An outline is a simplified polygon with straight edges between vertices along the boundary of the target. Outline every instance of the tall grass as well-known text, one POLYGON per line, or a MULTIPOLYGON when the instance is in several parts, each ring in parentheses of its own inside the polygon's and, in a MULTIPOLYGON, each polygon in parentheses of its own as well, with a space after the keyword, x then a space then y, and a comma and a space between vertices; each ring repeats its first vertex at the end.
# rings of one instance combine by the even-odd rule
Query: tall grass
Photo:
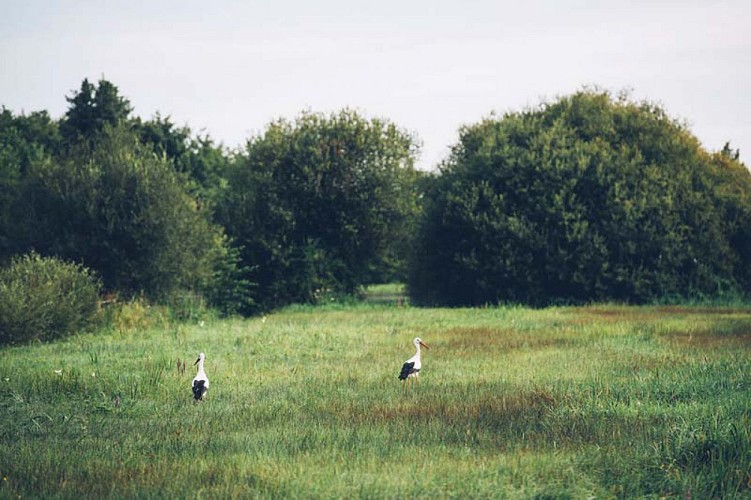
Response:
POLYGON ((133 322, 134 328, 113 328, 97 335, 81 335, 54 343, 0 350, 0 410, 5 424, 0 429, 0 497, 276 497, 396 497, 516 497, 751 496, 751 354, 751 307, 689 308, 605 306, 532 310, 519 307, 476 309, 416 309, 389 299, 364 304, 290 308, 262 318, 221 320, 209 318, 191 323, 133 322), (432 348, 425 352, 420 385, 405 391, 396 379, 402 361, 412 355, 411 338, 421 336, 432 348), (211 386, 205 402, 195 405, 191 398, 192 361, 203 350, 211 386))

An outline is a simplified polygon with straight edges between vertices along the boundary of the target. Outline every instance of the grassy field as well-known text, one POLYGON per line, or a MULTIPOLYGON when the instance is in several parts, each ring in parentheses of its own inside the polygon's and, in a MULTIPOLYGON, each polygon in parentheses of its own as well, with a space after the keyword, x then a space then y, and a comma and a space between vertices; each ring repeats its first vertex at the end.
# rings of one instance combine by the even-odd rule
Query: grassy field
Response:
POLYGON ((751 497, 751 307, 721 308, 600 306, 536 310, 510 307, 479 309, 424 309, 400 306, 393 288, 378 288, 367 303, 344 306, 292 307, 264 318, 196 321, 179 324, 153 320, 158 315, 145 311, 118 319, 110 330, 50 344, 0 349, 0 497, 404 497, 631 497, 636 496, 751 497), (405 392, 396 377, 403 361, 413 354, 412 338, 419 335, 432 349, 424 353, 421 384, 405 392), (211 385, 206 402, 193 404, 190 386, 197 352, 204 351, 211 385))

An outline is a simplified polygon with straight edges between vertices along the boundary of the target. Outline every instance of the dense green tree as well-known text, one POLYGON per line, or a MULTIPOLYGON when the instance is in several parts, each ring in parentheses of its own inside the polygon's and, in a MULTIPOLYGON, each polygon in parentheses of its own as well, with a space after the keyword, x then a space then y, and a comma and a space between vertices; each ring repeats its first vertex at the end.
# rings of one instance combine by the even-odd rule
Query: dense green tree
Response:
POLYGON ((348 109, 329 116, 304 112, 295 122, 280 120, 269 125, 264 134, 250 139, 245 152, 238 157, 230 171, 228 188, 220 207, 220 220, 242 248, 243 261, 254 268, 255 280, 258 284, 258 302, 263 307, 272 307, 292 302, 316 301, 322 293, 352 293, 398 259, 398 245, 403 245, 417 209, 414 182, 417 174, 413 167, 415 148, 414 137, 388 122, 376 119, 368 120, 348 109))
POLYGON ((50 118, 49 114, 45 111, 38 111, 27 114, 14 115, 11 111, 3 107, 0 111, 0 147, 5 155, 13 151, 13 162, 21 172, 25 171, 26 167, 42 154, 55 155, 60 149, 61 139, 58 123, 50 118))
POLYGON ((191 192, 205 202, 213 203, 226 183, 225 177, 229 162, 229 155, 222 145, 218 145, 207 135, 193 136, 190 128, 186 126, 179 127, 172 122, 169 116, 165 117, 158 114, 152 119, 145 122, 137 118, 134 122, 134 126, 143 142, 151 145, 157 154, 166 156, 173 164, 176 170, 189 178, 190 182, 191 192))
POLYGON ((59 158, 32 165, 13 210, 17 226, 16 237, 23 246, 22 251, 34 250, 42 254, 82 263, 100 276, 106 289, 145 294, 157 298, 177 289, 199 289, 211 281, 216 257, 222 242, 220 230, 209 222, 209 216, 189 195, 184 181, 164 157, 158 157, 148 148, 140 144, 135 135, 125 126, 113 127, 105 126, 93 140, 80 143, 59 158))
POLYGON ((739 151, 731 149, 728 143, 721 151, 711 156, 708 182, 713 186, 717 207, 723 215, 723 232, 737 260, 732 261, 734 279, 744 286, 746 294, 751 294, 751 190, 749 186, 749 169, 739 161, 739 151))
POLYGON ((746 169, 728 154, 709 156, 684 126, 669 118, 661 108, 647 103, 633 103, 602 92, 584 91, 531 111, 490 118, 460 130, 460 140, 431 183, 410 269, 409 291, 416 303, 460 305, 508 301, 541 304, 598 300, 646 301, 693 295, 714 295, 730 290, 748 292, 751 288, 748 274, 751 177, 746 169))
POLYGON ((58 126, 45 111, 32 113, 28 115, 23 114, 14 116, 11 111, 3 107, 0 111, 0 262, 7 260, 18 251, 15 233, 16 225, 11 212, 11 208, 19 194, 19 187, 31 164, 44 161, 59 151, 61 141, 58 126))
POLYGON ((91 139, 107 125, 113 126, 128 120, 132 108, 128 100, 120 95, 116 86, 105 79, 100 79, 96 86, 84 78, 79 91, 66 98, 70 105, 61 123, 61 131, 64 139, 69 143, 84 139, 91 139))
POLYGON ((139 118, 135 120, 135 127, 143 143, 151 145, 155 152, 159 155, 165 155, 173 161, 178 161, 188 153, 191 139, 191 131, 189 127, 185 126, 181 127, 176 125, 169 116, 163 117, 158 112, 153 119, 147 121, 143 121, 139 118))

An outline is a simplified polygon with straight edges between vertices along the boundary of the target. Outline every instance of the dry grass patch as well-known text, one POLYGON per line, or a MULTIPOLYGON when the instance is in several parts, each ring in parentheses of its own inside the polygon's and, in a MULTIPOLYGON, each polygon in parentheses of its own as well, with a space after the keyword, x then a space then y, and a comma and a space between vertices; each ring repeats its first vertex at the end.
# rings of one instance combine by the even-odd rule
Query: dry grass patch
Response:
POLYGON ((692 331, 672 332, 660 335, 660 338, 668 343, 686 347, 692 347, 700 349, 735 348, 751 349, 751 326, 746 330, 738 331, 718 335, 710 330, 704 329, 696 331, 692 331))
POLYGON ((453 328, 433 334, 439 341, 442 348, 468 356, 480 351, 488 351, 526 349, 542 349, 550 347, 563 347, 576 343, 574 334, 565 334, 561 332, 550 333, 536 332, 522 332, 509 328, 497 328, 479 327, 477 328, 453 328))

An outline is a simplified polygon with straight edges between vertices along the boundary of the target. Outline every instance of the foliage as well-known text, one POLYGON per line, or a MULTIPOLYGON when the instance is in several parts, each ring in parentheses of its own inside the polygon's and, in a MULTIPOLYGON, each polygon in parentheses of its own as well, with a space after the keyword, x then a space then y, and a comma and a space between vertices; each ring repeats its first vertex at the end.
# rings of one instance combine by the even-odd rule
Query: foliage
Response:
POLYGON ((170 327, 171 310, 164 306, 154 305, 143 297, 132 297, 121 301, 117 295, 112 294, 110 300, 102 301, 102 316, 100 333, 108 330, 125 335, 136 334, 151 329, 170 327))
POLYGON ((221 145, 216 145, 208 135, 193 136, 188 126, 178 127, 172 122, 169 116, 165 117, 158 114, 152 120, 144 121, 138 119, 134 120, 134 127, 143 143, 150 145, 159 156, 164 155, 172 161, 177 171, 188 177, 191 191, 196 197, 206 202, 213 204, 226 184, 224 177, 229 161, 229 155, 221 145))
POLYGON ((539 305, 554 303, 616 300, 644 302, 663 297, 710 296, 751 290, 749 274, 751 215, 751 174, 729 154, 706 154, 685 127, 669 118, 661 108, 647 103, 631 103, 624 97, 613 99, 608 93, 584 91, 532 111, 508 114, 499 119, 492 117, 461 130, 460 140, 427 189, 425 214, 417 234, 409 281, 410 294, 415 303, 448 305, 517 302, 539 305))
POLYGON ((15 232, 24 248, 33 249, 42 254, 81 262, 98 273, 106 289, 131 294, 143 293, 152 298, 162 297, 176 289, 199 289, 202 284, 210 282, 220 230, 210 223, 208 214, 188 195, 184 181, 163 158, 158 158, 147 148, 141 145, 127 128, 120 126, 115 128, 105 127, 94 140, 79 144, 58 160, 34 165, 27 175, 14 211, 18 226, 15 232))
POLYGON ((116 126, 126 121, 132 109, 128 100, 120 95, 116 86, 105 79, 100 79, 97 85, 90 83, 88 79, 84 79, 79 90, 70 97, 65 97, 70 105, 60 126, 62 135, 66 142, 73 143, 83 140, 88 140, 93 138, 107 126, 116 126))
POLYGON ((747 498, 751 492, 747 475, 751 467, 751 380, 751 310, 747 305, 733 308, 599 307, 438 309, 396 307, 390 301, 337 308, 326 307, 288 308, 260 318, 161 324, 154 309, 131 303, 122 328, 93 335, 78 335, 61 342, 4 349, 0 358, 0 411, 4 424, 0 437, 0 478, 0 497, 171 497, 184 497, 188 491, 210 498, 300 497, 307 498, 538 498, 747 498), (432 348, 424 351, 420 385, 405 391, 396 378, 402 362, 414 352, 410 339, 419 336, 432 348), (192 403, 193 362, 200 351, 206 352, 206 371, 212 383, 205 402, 192 403))
POLYGON ((221 239, 217 242, 212 279, 202 289, 209 304, 222 314, 227 316, 236 314, 249 315, 258 309, 254 298, 256 286, 251 278, 252 269, 242 263, 241 256, 241 248, 236 247, 226 235, 222 235, 221 239))
POLYGON ((96 84, 86 80, 67 98, 70 106, 62 120, 52 120, 45 111, 16 116, 4 107, 0 113, 0 263, 31 250, 84 264, 100 274, 106 289, 163 300, 174 293, 199 294, 226 314, 246 314, 295 302, 313 303, 356 296, 364 284, 407 280, 413 303, 450 305, 522 302, 537 305, 608 300, 639 302, 744 298, 751 292, 751 176, 729 143, 718 153, 706 153, 684 125, 671 119, 660 107, 597 91, 584 91, 528 111, 488 119, 462 129, 460 140, 436 175, 423 175, 413 168, 416 138, 385 120, 369 120, 348 109, 329 116, 304 112, 292 122, 279 119, 237 153, 158 114, 148 121, 130 117, 132 107, 114 84, 102 78, 96 84))
POLYGON ((45 154, 54 154, 59 150, 61 142, 59 127, 56 121, 52 120, 46 111, 33 112, 28 115, 23 114, 15 116, 10 110, 3 107, 0 113, 0 164, 4 170, 15 165, 20 173, 25 172, 30 164, 45 154))
POLYGON ((43 111, 17 117, 3 107, 0 120, 0 262, 32 249, 85 264, 100 273, 107 289, 129 295, 145 293, 151 298, 166 299, 173 294, 205 293, 211 305, 227 313, 248 307, 250 284, 242 272, 236 253, 218 227, 209 222, 213 201, 224 186, 223 173, 228 160, 227 153, 207 136, 192 138, 188 127, 175 127, 169 119, 159 116, 148 122, 129 118, 130 104, 112 83, 102 79, 96 86, 84 80, 79 91, 69 98, 70 108, 58 125, 43 111))
POLYGON ((49 340, 65 337, 92 326, 96 316, 98 295, 100 286, 89 270, 79 265, 68 263, 52 258, 44 258, 33 252, 13 259, 8 266, 0 268, 0 345, 29 342, 31 340, 49 340))
POLYGON ((175 160, 181 158, 188 152, 191 134, 190 128, 186 126, 180 127, 173 123, 169 116, 163 117, 158 112, 153 119, 147 121, 143 121, 139 119, 135 119, 135 127, 139 134, 140 139, 143 143, 150 144, 158 155, 165 155, 169 158, 175 160))
POLYGON ((31 164, 45 161, 59 149, 61 140, 57 123, 51 120, 46 111, 34 112, 28 115, 14 116, 11 111, 3 107, 0 113, 0 262, 6 261, 16 253, 13 215, 11 210, 19 194, 19 187, 31 164))
POLYGON ((257 302, 263 309, 295 302, 313 302, 317 290, 329 290, 336 295, 356 293, 358 287, 388 272, 388 268, 397 266, 417 210, 414 181, 418 175, 413 167, 415 149, 413 137, 388 122, 376 119, 367 120, 349 109, 327 117, 319 114, 304 113, 293 123, 281 119, 269 125, 264 134, 249 141, 245 152, 237 157, 228 176, 228 188, 218 207, 219 220, 241 248, 244 265, 253 267, 253 279, 258 283, 257 302))

